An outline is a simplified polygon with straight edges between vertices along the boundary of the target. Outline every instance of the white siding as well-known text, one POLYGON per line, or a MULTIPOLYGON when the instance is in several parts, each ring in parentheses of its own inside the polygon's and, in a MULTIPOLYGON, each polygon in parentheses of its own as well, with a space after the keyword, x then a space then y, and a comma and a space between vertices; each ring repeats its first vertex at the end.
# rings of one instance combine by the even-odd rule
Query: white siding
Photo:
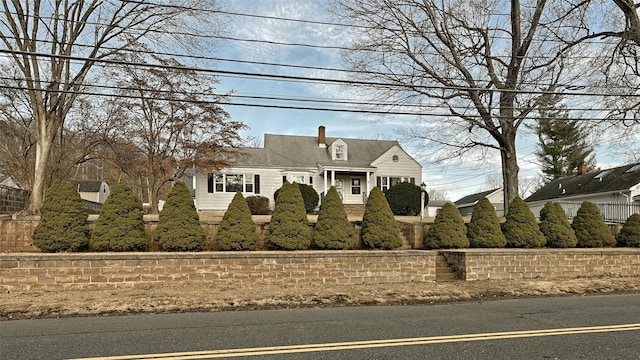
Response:
POLYGON ((376 167, 377 171, 373 174, 371 182, 376 186, 376 176, 415 178, 415 184, 419 186, 422 182, 422 166, 417 162, 402 149, 398 146, 394 146, 373 162, 372 165, 376 167), (394 161, 394 156, 397 156, 397 161, 394 161))

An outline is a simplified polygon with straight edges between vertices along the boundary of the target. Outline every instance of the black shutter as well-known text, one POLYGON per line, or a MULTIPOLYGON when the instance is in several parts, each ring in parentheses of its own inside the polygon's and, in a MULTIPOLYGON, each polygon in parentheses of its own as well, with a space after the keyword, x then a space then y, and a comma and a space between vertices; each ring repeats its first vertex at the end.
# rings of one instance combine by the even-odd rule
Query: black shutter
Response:
POLYGON ((207 189, 208 193, 213 193, 214 191, 214 174, 210 173, 208 174, 207 185, 207 189))
POLYGON ((376 183, 378 188, 382 189, 382 181, 380 176, 377 176, 376 179, 376 183))
POLYGON ((260 192, 260 175, 256 174, 254 176, 254 192, 255 194, 259 194, 260 192))

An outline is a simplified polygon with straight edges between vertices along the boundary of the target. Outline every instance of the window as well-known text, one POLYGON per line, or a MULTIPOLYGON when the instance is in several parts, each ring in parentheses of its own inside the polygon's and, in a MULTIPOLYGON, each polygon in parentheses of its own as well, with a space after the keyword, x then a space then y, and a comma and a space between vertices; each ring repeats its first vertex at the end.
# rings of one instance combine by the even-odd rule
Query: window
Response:
POLYGON ((357 195, 361 194, 361 183, 359 178, 352 178, 351 181, 351 194, 353 195, 357 195))
POLYGON ((379 188, 384 191, 402 182, 403 181, 407 181, 413 184, 415 184, 415 177, 396 177, 378 176, 376 179, 376 183, 379 188))
POLYGON ((392 187, 400 183, 401 182, 401 178, 399 177, 391 177, 390 180, 390 187, 392 187))
POLYGON ((305 183, 305 175, 297 174, 291 174, 290 177, 292 183, 306 184, 305 183))
POLYGON ((343 145, 336 145, 335 150, 335 159, 338 160, 344 160, 345 158, 345 146, 343 145))
POLYGON ((208 174, 207 185, 207 189, 208 193, 220 193, 224 192, 229 193, 241 192, 254 193, 259 193, 259 175, 243 174, 208 174))

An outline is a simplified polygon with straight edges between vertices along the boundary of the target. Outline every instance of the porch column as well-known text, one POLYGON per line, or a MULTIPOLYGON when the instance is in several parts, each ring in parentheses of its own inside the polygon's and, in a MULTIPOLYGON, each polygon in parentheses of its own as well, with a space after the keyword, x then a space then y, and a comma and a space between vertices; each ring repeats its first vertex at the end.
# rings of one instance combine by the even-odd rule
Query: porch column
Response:
POLYGON ((328 189, 327 188, 327 170, 325 169, 323 170, 324 190, 324 196, 328 195, 327 194, 328 189))
POLYGON ((331 186, 335 186, 335 170, 332 170, 331 173, 331 186))
POLYGON ((368 170, 366 173, 366 195, 368 199, 370 192, 370 173, 368 170))

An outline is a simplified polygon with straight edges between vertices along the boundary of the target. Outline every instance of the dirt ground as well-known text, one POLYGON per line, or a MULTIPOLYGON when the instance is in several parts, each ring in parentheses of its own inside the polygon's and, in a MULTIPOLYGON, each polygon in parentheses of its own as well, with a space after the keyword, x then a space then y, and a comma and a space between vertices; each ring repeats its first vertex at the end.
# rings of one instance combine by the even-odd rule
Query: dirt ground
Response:
POLYGON ((247 310, 280 308, 404 304, 428 304, 458 301, 480 301, 489 299, 543 296, 561 296, 583 294, 640 293, 640 277, 603 277, 595 279, 576 279, 557 281, 502 280, 437 282, 422 284, 330 285, 317 286, 309 285, 287 286, 256 286, 249 288, 242 286, 227 286, 223 287, 199 283, 158 284, 132 289, 119 289, 87 291, 37 292, 5 292, 0 295, 0 320, 53 317, 109 315, 117 314, 247 310))

